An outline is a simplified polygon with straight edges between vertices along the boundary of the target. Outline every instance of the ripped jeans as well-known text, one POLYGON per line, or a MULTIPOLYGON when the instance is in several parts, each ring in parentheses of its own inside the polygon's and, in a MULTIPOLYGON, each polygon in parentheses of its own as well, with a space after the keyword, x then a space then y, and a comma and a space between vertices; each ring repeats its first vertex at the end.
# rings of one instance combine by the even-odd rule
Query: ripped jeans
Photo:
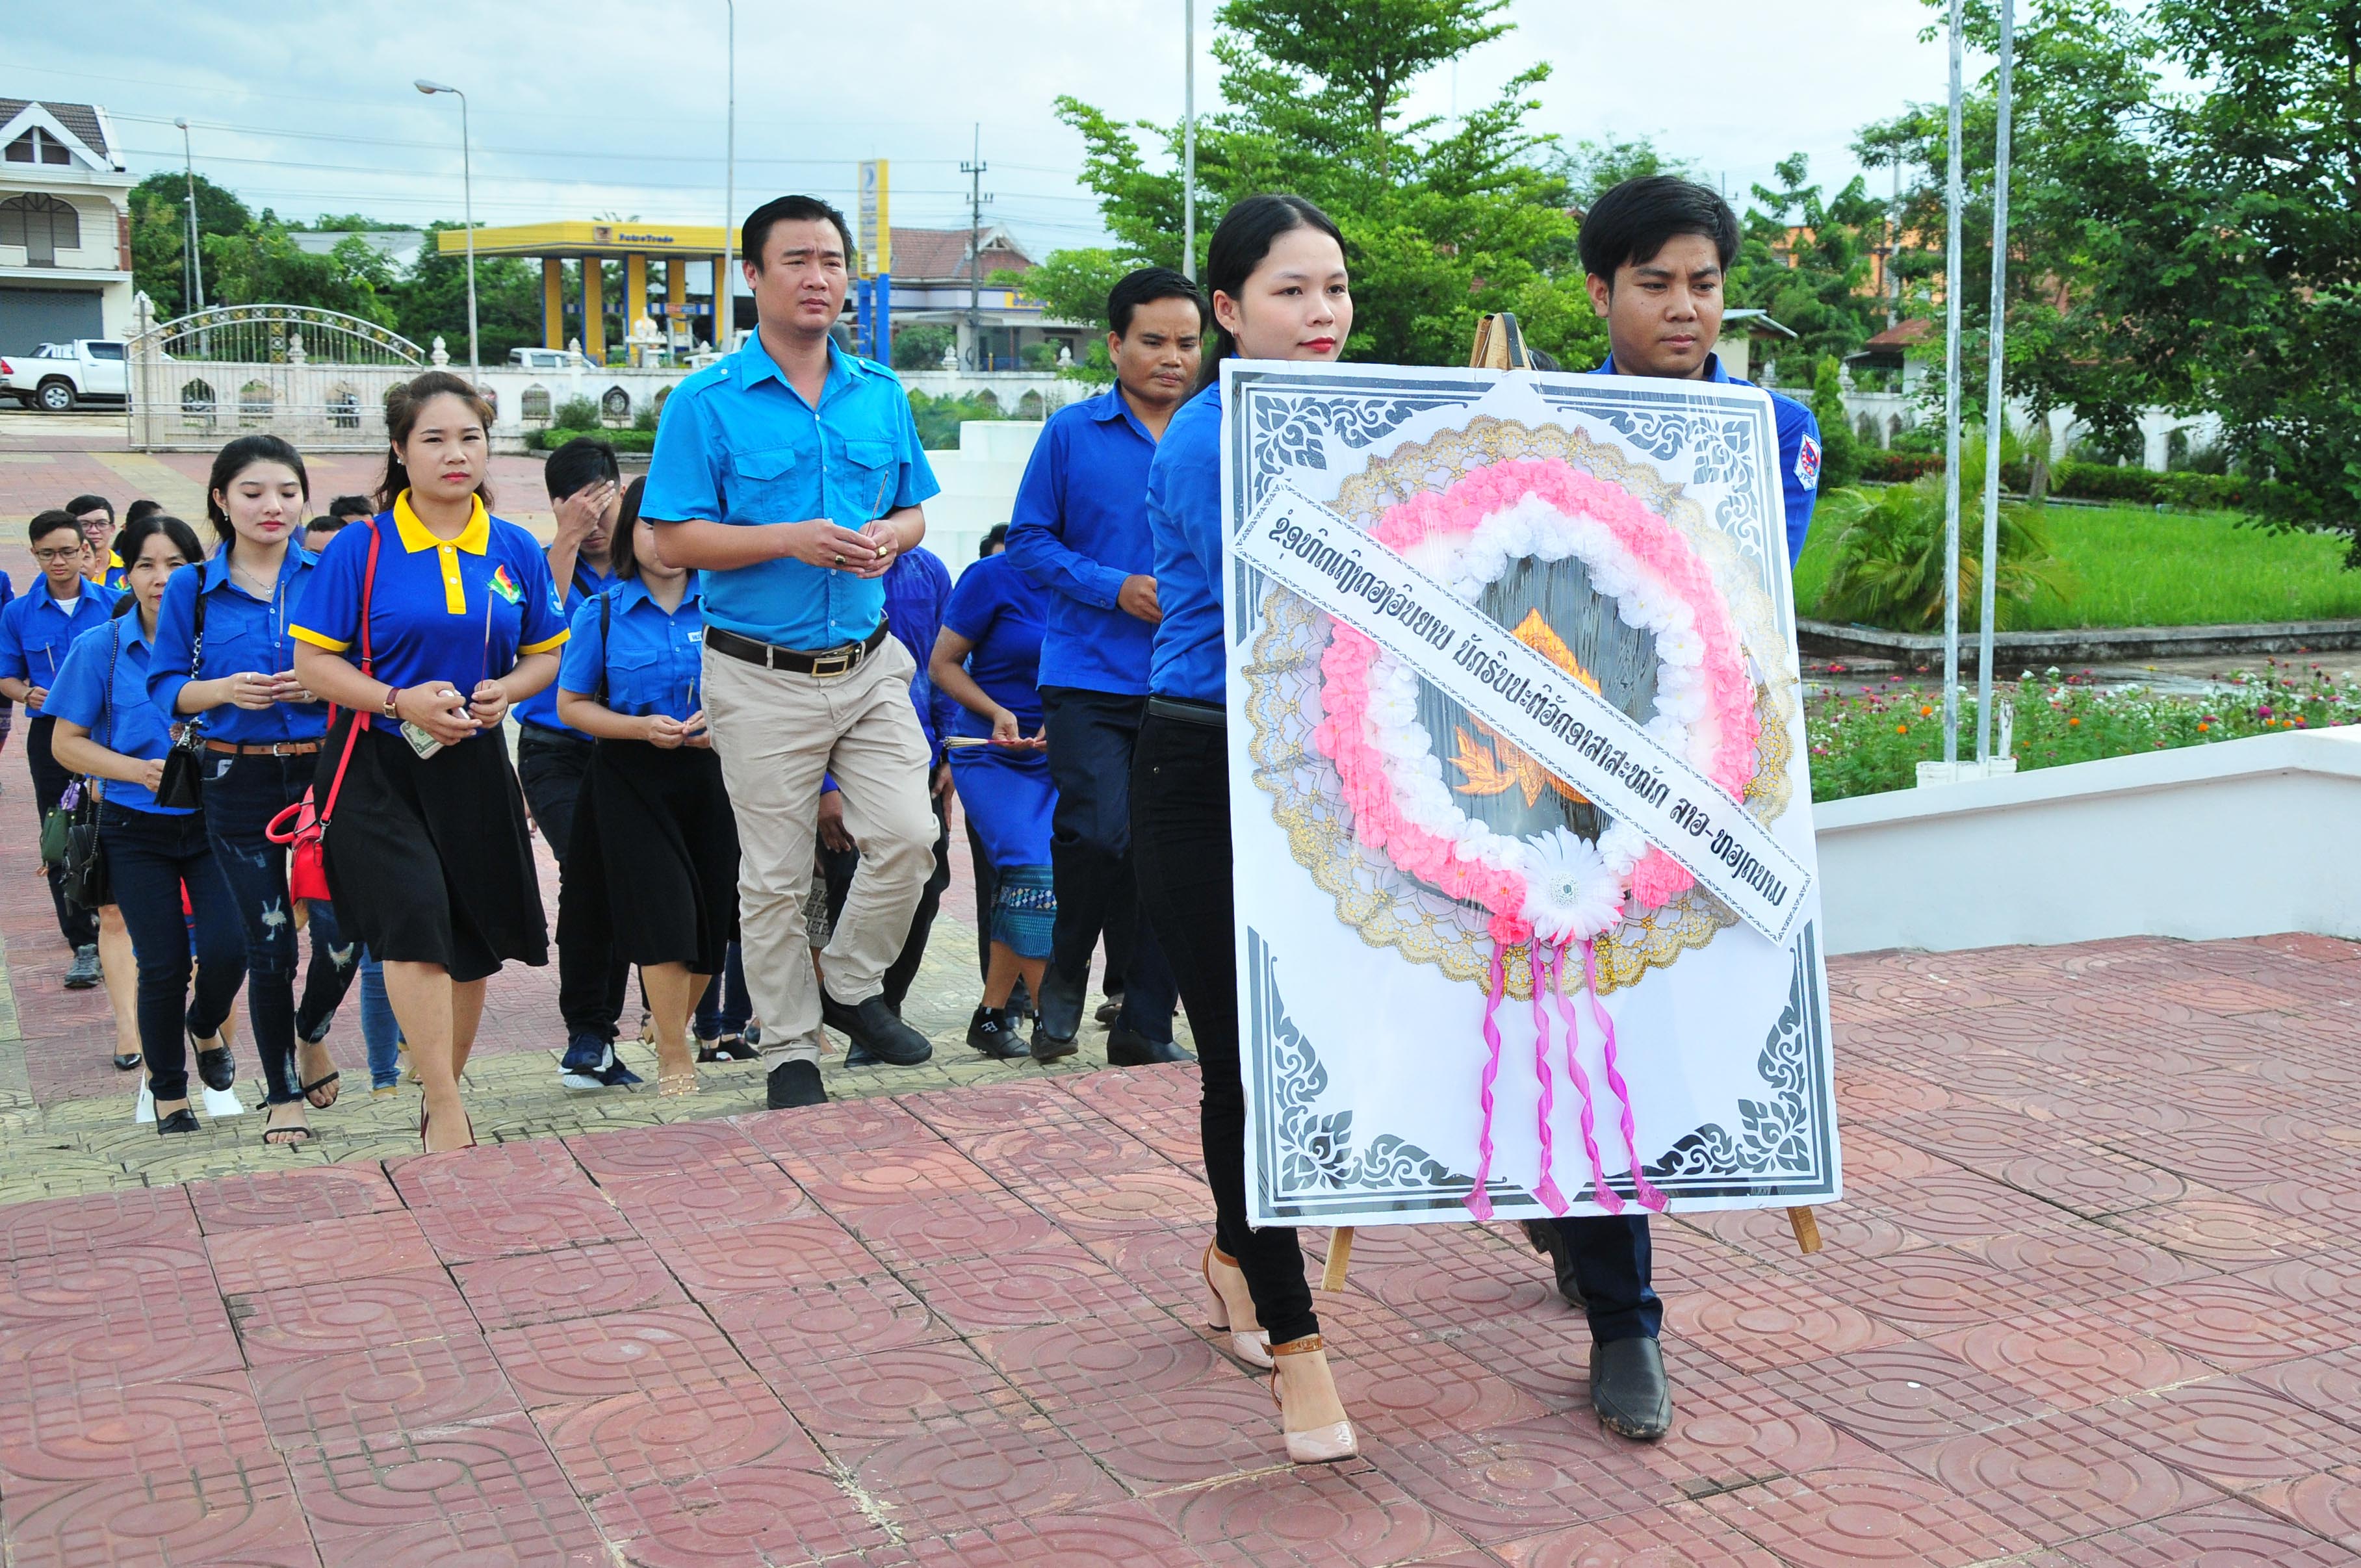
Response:
POLYGON ((203 789, 203 814, 213 851, 243 919, 247 957, 247 999, 254 1042, 265 1072, 269 1103, 283 1104, 302 1097, 302 1080, 296 1065, 298 1042, 321 1038, 357 972, 358 945, 342 938, 332 905, 316 900, 310 907, 311 971, 304 989, 300 1026, 294 988, 299 959, 294 913, 287 884, 287 849, 269 841, 263 831, 273 817, 301 798, 313 778, 315 756, 218 755, 211 757, 203 789))

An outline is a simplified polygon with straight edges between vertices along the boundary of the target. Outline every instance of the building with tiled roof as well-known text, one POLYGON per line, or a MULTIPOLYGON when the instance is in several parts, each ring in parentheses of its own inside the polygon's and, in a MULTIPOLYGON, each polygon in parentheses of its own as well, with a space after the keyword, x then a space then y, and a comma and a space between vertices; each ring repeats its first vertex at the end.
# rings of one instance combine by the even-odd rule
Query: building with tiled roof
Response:
POLYGON ((1039 356, 1063 347, 1078 358, 1087 353, 1088 327, 1080 324, 1045 322, 1040 305, 1016 290, 990 283, 995 272, 1025 273, 1038 265, 1004 225, 987 225, 979 230, 894 227, 891 236, 892 317, 895 331, 920 324, 953 327, 958 334, 956 356, 961 368, 977 371, 1025 369, 1028 349, 1039 356), (979 280, 973 323, 970 318, 971 269, 979 280))
POLYGON ((125 170, 103 106, 0 96, 0 353, 32 354, 41 344, 81 338, 123 338, 131 329, 134 294, 129 238, 128 192, 136 181, 125 170))

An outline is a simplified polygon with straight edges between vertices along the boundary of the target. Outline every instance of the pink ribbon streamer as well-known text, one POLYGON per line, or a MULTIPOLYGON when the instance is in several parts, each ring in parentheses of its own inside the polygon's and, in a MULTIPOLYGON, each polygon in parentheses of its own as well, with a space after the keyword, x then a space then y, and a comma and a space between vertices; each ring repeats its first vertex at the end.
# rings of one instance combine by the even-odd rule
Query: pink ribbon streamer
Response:
POLYGON ((1556 963, 1551 976, 1554 1001, 1565 1025, 1568 1042, 1567 1056, 1568 1071, 1581 1100, 1581 1133, 1592 1176, 1592 1187, 1596 1201, 1610 1215, 1621 1213, 1624 1204, 1622 1198, 1609 1185, 1596 1138, 1596 1125, 1591 1085, 1578 1058, 1579 1036, 1576 1019, 1564 993, 1565 943, 1559 943, 1556 951, 1556 963))
POLYGON ((1505 992, 1505 957, 1497 943, 1491 962, 1490 991, 1481 1030, 1488 1048, 1488 1058, 1481 1079, 1480 1100, 1479 1160, 1466 1204, 1478 1222, 1489 1222, 1495 1212, 1487 1190, 1494 1148, 1492 1131, 1495 1104, 1494 1088, 1502 1055, 1502 1039, 1496 1018, 1505 992))
POLYGON ((1549 1066, 1549 1029, 1543 998, 1549 973, 1548 949, 1537 939, 1529 948, 1532 981, 1532 1002, 1536 1035, 1535 1069, 1539 1085, 1538 1123, 1540 1179, 1534 1190, 1534 1196, 1553 1215, 1563 1216, 1570 1206, 1554 1179, 1554 1147, 1551 1118, 1554 1094, 1549 1066))
POLYGON ((1629 1088, 1619 1070, 1617 1059, 1617 1038, 1610 1014, 1604 1009, 1598 993, 1595 944, 1587 938, 1583 944, 1586 985, 1592 1014, 1604 1034, 1604 1072, 1621 1107, 1620 1128, 1630 1157, 1630 1173, 1635 1190, 1635 1199, 1642 1208, 1660 1213, 1668 1210, 1668 1199, 1645 1179, 1638 1158, 1636 1127, 1629 1088))

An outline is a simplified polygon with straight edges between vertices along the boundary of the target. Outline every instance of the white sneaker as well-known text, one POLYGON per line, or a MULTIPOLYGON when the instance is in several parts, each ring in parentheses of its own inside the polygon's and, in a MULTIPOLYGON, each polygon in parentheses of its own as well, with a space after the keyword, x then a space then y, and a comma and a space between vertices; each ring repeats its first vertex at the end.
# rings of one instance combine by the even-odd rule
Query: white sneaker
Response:
POLYGON ((143 1081, 137 1091, 135 1103, 135 1124, 153 1124, 157 1120, 154 1098, 150 1087, 143 1081))
POLYGON ((235 1088, 218 1091, 202 1087, 201 1097, 205 1115, 210 1121, 243 1114, 247 1109, 239 1098, 235 1088))

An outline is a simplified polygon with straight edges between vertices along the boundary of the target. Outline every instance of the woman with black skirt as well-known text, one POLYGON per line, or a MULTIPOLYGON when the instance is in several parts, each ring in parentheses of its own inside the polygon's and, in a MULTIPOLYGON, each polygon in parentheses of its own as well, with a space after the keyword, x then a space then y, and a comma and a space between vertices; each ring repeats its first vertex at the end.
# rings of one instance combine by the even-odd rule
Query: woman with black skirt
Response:
POLYGON ((547 934, 523 805, 500 728, 512 704, 554 680, 566 630, 541 547, 525 529, 489 515, 485 484, 492 410, 460 376, 433 370, 393 390, 385 402, 390 446, 376 519, 336 532, 316 567, 294 624, 296 674, 302 687, 343 709, 321 752, 315 782, 328 883, 347 938, 357 937, 382 963, 389 995, 424 1091, 421 1138, 428 1153, 470 1146, 475 1140, 457 1090, 482 1014, 485 981, 507 961, 546 963, 547 934))
POLYGON ((1133 759, 1132 831, 1140 898, 1176 976, 1202 1063, 1202 1139, 1217 1224, 1203 1261, 1215 1327, 1226 1327, 1241 1357, 1273 1369, 1288 1455, 1298 1464, 1340 1460, 1356 1453, 1356 1439, 1329 1373, 1294 1229, 1248 1226, 1245 1201, 1244 1092, 1240 1061, 1225 717, 1220 360, 1227 356, 1331 362, 1339 356, 1354 313, 1340 235, 1331 220, 1300 197, 1258 195, 1233 204, 1210 240, 1207 277, 1217 328, 1197 395, 1174 414, 1151 463, 1146 500, 1162 618, 1153 644, 1149 701, 1133 759))
POLYGON ((739 846, 730 804, 704 720, 698 684, 704 627, 701 598, 688 571, 662 564, 652 526, 638 518, 645 479, 634 479, 625 493, 612 550, 616 585, 577 609, 559 677, 557 717, 596 740, 569 845, 561 941, 609 939, 618 958, 639 966, 654 1028, 659 1093, 671 1097, 697 1091, 696 1064, 686 1035, 690 1014, 737 937, 739 846))
POLYGON ((120 539, 133 603, 109 625, 76 641, 49 691, 44 712, 55 720, 52 742, 58 764, 99 783, 99 839, 111 890, 137 956, 138 1024, 159 1135, 197 1132, 200 1124, 188 1102, 187 1041, 196 1046, 207 1085, 226 1090, 235 1082, 229 1049, 221 1034, 245 972, 245 944, 233 894, 215 861, 201 815, 184 806, 165 806, 156 796, 171 741, 163 713, 148 698, 148 677, 160 601, 175 571, 203 559, 193 531, 178 519, 153 512, 130 525, 120 539), (196 986, 191 998, 192 944, 196 986))

